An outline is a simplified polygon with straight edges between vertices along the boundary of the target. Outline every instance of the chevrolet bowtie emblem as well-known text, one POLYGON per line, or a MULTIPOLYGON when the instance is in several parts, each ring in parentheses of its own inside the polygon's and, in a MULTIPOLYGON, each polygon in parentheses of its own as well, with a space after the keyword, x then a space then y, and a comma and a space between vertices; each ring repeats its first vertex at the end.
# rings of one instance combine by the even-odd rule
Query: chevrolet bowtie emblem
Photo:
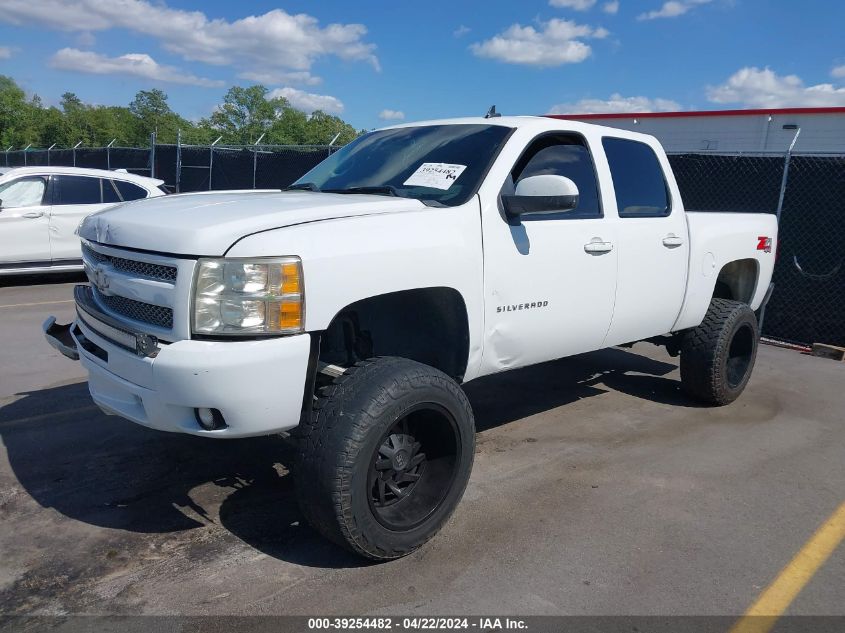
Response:
POLYGON ((101 294, 108 294, 109 282, 108 276, 103 267, 97 265, 93 270, 92 282, 101 294))

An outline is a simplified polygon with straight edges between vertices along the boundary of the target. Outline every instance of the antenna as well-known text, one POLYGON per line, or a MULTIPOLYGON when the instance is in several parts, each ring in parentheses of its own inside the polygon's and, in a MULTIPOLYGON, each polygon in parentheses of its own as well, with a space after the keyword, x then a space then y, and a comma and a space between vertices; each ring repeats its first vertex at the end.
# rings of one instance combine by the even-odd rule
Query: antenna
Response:
POLYGON ((496 111, 496 106, 492 105, 487 112, 484 118, 494 118, 499 117, 502 115, 496 111))

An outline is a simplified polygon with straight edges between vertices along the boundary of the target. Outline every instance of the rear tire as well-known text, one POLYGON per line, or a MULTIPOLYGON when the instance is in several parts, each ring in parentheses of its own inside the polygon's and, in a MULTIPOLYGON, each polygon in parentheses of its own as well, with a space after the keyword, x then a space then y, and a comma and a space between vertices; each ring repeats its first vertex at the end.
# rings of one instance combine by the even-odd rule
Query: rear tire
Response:
POLYGON ((759 337, 756 317, 749 305, 736 301, 716 298, 712 300, 703 322, 697 327, 685 333, 682 341, 680 365, 682 388, 687 395, 703 403, 720 406, 734 401, 743 391, 750 377, 755 362, 759 337))
POLYGON ((437 369, 403 358, 381 357, 358 363, 320 391, 310 420, 301 424, 298 432, 299 460, 295 479, 298 499, 306 520, 325 537, 364 557, 376 560, 394 559, 409 554, 435 535, 455 510, 467 484, 473 461, 475 438, 474 420, 469 402, 457 383, 437 369))

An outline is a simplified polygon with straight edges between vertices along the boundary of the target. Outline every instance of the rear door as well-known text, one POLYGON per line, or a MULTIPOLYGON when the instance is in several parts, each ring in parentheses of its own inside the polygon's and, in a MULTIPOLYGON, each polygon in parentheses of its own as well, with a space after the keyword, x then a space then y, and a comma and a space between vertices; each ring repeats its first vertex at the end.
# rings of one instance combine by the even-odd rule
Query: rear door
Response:
POLYGON ((50 260, 50 247, 48 229, 50 207, 48 199, 48 178, 39 176, 28 176, 0 184, 0 266, 10 263, 35 262, 47 264, 50 260))
POLYGON ((75 235, 75 231, 81 221, 85 216, 103 209, 120 201, 118 194, 110 180, 87 176, 55 175, 53 179, 53 202, 49 228, 51 257, 54 263, 69 260, 79 260, 81 256, 81 248, 79 238, 75 235))
POLYGON ((615 197, 610 203, 616 205, 618 216, 618 281, 613 319, 604 345, 609 346, 668 333, 679 315, 685 293, 689 253, 688 233, 685 214, 675 187, 674 193, 664 173, 671 173, 664 154, 647 143, 624 138, 604 137, 602 143, 610 169, 615 197))

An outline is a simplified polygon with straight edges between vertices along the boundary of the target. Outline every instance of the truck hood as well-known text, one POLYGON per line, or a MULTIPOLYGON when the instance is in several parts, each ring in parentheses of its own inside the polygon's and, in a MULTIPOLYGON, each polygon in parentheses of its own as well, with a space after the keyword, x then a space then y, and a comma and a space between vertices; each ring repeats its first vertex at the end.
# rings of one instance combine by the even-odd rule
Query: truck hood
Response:
POLYGON ((250 234, 298 224, 335 219, 424 209, 425 205, 418 200, 377 195, 338 194, 304 191, 278 192, 247 192, 239 191, 172 195, 130 202, 89 216, 83 220, 78 232, 82 238, 104 244, 167 253, 203 256, 221 256, 238 240, 250 234))

